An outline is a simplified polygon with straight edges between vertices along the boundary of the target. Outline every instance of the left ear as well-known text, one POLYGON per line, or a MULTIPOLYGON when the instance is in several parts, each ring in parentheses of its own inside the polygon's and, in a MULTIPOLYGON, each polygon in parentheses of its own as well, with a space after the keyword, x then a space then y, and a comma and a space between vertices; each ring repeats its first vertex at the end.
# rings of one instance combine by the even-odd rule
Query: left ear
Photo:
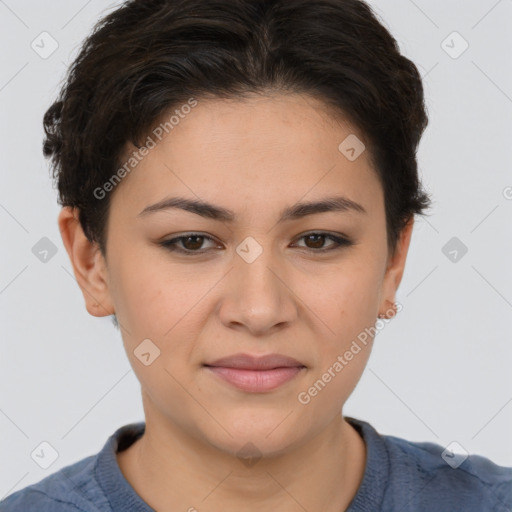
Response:
POLYGON ((381 289, 381 302, 379 305, 379 312, 385 312, 391 308, 395 301, 395 295, 403 276, 407 255, 411 239, 414 222, 414 216, 412 216, 402 230, 396 248, 395 252, 392 256, 388 258, 387 266, 381 289))

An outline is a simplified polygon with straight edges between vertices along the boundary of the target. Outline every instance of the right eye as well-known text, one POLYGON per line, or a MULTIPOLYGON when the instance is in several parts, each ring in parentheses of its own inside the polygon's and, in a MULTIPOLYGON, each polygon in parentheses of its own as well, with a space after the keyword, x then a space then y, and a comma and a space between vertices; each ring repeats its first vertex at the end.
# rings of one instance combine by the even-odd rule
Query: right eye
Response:
POLYGON ((205 240, 215 241, 210 237, 197 233, 190 233, 185 235, 184 235, 160 242, 159 244, 170 251, 180 252, 187 255, 200 254, 207 252, 207 250, 198 250, 202 245, 205 240))

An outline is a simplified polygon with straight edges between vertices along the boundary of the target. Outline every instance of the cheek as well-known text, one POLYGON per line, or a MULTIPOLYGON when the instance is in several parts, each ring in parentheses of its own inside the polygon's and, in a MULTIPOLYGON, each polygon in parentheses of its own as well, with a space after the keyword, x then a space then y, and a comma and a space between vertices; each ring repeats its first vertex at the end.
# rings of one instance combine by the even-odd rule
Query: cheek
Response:
POLYGON ((127 335, 135 340, 149 338, 163 342, 167 337, 172 336, 173 330, 179 329, 181 320, 197 305, 207 289, 207 284, 193 277, 190 272, 184 271, 183 266, 172 265, 160 255, 155 256, 155 249, 123 258, 113 265, 112 281, 113 285, 113 298, 118 319, 127 330, 127 335))
POLYGON ((379 297, 379 269, 377 265, 365 265, 363 261, 357 261, 348 259, 341 265, 324 273, 320 271, 316 273, 298 281, 294 290, 303 301, 304 307, 309 308, 309 317, 312 311, 320 322, 318 324, 334 349, 340 349, 348 342, 367 327, 375 324, 379 297))
POLYGON ((310 301, 308 305, 321 321, 317 324, 324 334, 316 338, 316 363, 307 382, 307 386, 301 390, 304 394, 305 407, 304 412, 314 420, 314 410, 319 414, 322 409, 329 410, 334 414, 345 402, 352 392, 365 369, 371 350, 375 333, 376 312, 379 297, 378 288, 378 267, 367 265, 361 262, 348 264, 337 272, 318 281, 311 280, 315 292, 309 295, 310 301))
POLYGON ((190 366, 194 364, 193 351, 204 325, 207 303, 203 298, 214 283, 207 279, 199 279, 190 272, 172 265, 168 262, 155 259, 149 262, 143 258, 120 262, 116 267, 116 314, 121 325, 127 328, 122 331, 124 347, 133 369, 142 385, 152 397, 153 402, 175 406, 185 400, 182 386, 190 386, 190 366))
MULTIPOLYGON (((364 346, 360 344, 361 348, 356 354, 352 353, 350 362, 342 357, 347 352, 343 350, 325 358, 306 381, 305 385, 299 389, 295 401, 297 405, 295 409, 301 417, 301 426, 307 431, 317 431, 326 426, 336 416, 340 414, 346 401, 352 393, 364 370, 370 353, 371 342, 364 346), (342 362, 337 359, 339 354, 342 362)), ((344 348, 349 349, 351 344, 344 348)))

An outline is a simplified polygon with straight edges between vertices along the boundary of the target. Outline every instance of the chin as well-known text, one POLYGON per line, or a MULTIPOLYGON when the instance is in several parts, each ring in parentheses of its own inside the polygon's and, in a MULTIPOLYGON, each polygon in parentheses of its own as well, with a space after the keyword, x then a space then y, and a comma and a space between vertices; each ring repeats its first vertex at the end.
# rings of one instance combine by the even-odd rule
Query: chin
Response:
POLYGON ((232 456, 241 457, 262 457, 269 458, 279 456, 287 452, 300 436, 300 432, 296 425, 285 420, 286 416, 281 412, 269 415, 264 419, 260 416, 254 419, 251 414, 245 417, 239 412, 235 421, 221 420, 221 424, 226 426, 229 435, 223 429, 219 429, 214 437, 210 437, 209 442, 218 449, 232 456))
POLYGON ((270 440, 263 435, 261 437, 255 436, 249 436, 238 438, 229 439, 225 443, 217 444, 216 448, 231 456, 239 459, 243 462, 247 462, 246 466, 252 466, 251 461, 255 461, 259 459, 272 459, 286 454, 290 449, 290 443, 282 439, 270 440))

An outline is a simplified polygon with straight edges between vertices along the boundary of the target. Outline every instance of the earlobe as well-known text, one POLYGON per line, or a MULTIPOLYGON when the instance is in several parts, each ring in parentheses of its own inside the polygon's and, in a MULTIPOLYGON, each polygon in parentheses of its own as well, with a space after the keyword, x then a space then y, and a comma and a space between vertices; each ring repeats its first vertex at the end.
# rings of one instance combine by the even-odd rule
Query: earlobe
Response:
POLYGON ((78 219, 78 209, 65 206, 58 215, 58 222, 59 228, 63 242, 71 262, 76 280, 83 294, 87 311, 94 316, 100 317, 114 314, 114 310, 108 287, 107 272, 105 261, 97 243, 91 242, 85 235, 78 219))

